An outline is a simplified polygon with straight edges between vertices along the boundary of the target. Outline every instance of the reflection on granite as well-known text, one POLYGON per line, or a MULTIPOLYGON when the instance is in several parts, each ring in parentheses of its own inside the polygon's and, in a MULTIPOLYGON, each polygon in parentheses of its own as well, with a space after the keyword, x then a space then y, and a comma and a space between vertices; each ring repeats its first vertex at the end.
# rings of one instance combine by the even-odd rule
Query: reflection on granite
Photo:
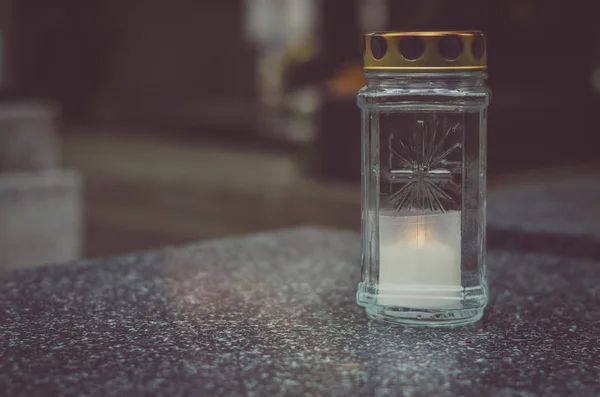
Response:
MULTIPOLYGON (((93 261, 14 271, 0 276, 0 388, 6 396, 67 395, 185 396, 190 395, 266 395, 465 396, 559 396, 600 394, 599 338, 600 300, 600 263, 585 251, 575 256, 550 254, 534 243, 539 235, 518 230, 519 239, 531 240, 513 251, 510 234, 493 234, 488 259, 491 300, 482 322, 474 327, 454 329, 416 329, 395 327, 369 321, 354 299, 359 276, 359 239, 356 234, 307 228, 206 242, 201 244, 93 261)), ((555 208, 549 211, 557 217, 570 215, 555 208)), ((567 249, 573 238, 558 239, 567 249)), ((534 205, 520 199, 511 205, 534 205)), ((499 219, 491 217, 492 232, 499 219)), ((569 206, 559 201, 548 205, 569 206)))

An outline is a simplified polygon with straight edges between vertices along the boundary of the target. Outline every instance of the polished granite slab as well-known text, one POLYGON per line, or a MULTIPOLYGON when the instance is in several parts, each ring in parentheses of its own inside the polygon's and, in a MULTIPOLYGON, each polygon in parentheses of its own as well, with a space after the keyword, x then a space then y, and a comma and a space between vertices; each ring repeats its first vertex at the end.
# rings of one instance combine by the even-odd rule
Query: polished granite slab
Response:
POLYGON ((360 396, 490 396, 587 396, 600 394, 600 264, 594 227, 599 217, 581 215, 586 204, 594 214, 600 193, 588 187, 597 179, 569 186, 571 193, 580 189, 591 199, 577 204, 532 193, 526 199, 513 192, 500 192, 491 197, 488 263, 491 298, 483 320, 475 326, 453 329, 417 329, 396 327, 369 321, 353 297, 359 280, 359 237, 352 232, 305 228, 209 241, 199 244, 97 260, 13 271, 0 275, 0 391, 7 396, 65 395, 124 396, 233 396, 237 395, 360 396), (548 206, 537 224, 534 215, 540 206, 548 206), (569 226, 553 228, 552 220, 569 226), (516 218, 528 213, 526 222, 516 218))

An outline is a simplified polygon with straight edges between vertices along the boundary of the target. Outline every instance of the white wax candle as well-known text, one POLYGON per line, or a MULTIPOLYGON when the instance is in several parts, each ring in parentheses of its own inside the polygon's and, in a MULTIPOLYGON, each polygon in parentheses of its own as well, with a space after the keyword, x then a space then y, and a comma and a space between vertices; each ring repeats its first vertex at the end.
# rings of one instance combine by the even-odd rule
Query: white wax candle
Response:
POLYGON ((380 226, 379 289, 378 304, 382 305, 421 309, 439 309, 460 308, 461 284, 461 248, 460 244, 461 226, 461 213, 455 211, 450 213, 419 216, 400 216, 396 213, 382 213, 380 217, 380 226))

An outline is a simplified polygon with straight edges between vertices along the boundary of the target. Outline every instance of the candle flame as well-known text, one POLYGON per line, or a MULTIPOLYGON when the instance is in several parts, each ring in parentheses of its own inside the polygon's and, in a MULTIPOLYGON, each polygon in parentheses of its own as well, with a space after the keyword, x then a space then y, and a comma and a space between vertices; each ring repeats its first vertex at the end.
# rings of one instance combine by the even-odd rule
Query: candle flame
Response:
POLYGON ((418 248, 422 248, 425 244, 425 223, 423 217, 417 217, 419 218, 416 225, 416 231, 415 236, 416 244, 418 248))
POLYGON ((426 226, 425 217, 421 216, 417 216, 415 220, 405 232, 401 239, 412 246, 419 248, 424 248, 427 238, 431 239, 432 230, 428 230, 426 226))

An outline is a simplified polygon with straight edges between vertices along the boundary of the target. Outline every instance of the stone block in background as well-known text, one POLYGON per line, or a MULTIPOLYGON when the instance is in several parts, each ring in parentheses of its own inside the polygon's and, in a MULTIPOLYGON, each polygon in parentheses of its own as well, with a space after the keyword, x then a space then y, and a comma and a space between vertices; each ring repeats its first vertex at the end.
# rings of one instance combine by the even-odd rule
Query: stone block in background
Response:
POLYGON ((59 110, 57 106, 51 102, 37 101, 9 101, 0 103, 0 172, 38 170, 53 168, 57 166, 59 159, 59 151, 55 120, 59 110))
POLYGON ((65 170, 50 170, 46 171, 19 173, 0 173, 0 270, 57 262, 69 261, 80 257, 82 249, 81 179, 77 171, 65 170))

